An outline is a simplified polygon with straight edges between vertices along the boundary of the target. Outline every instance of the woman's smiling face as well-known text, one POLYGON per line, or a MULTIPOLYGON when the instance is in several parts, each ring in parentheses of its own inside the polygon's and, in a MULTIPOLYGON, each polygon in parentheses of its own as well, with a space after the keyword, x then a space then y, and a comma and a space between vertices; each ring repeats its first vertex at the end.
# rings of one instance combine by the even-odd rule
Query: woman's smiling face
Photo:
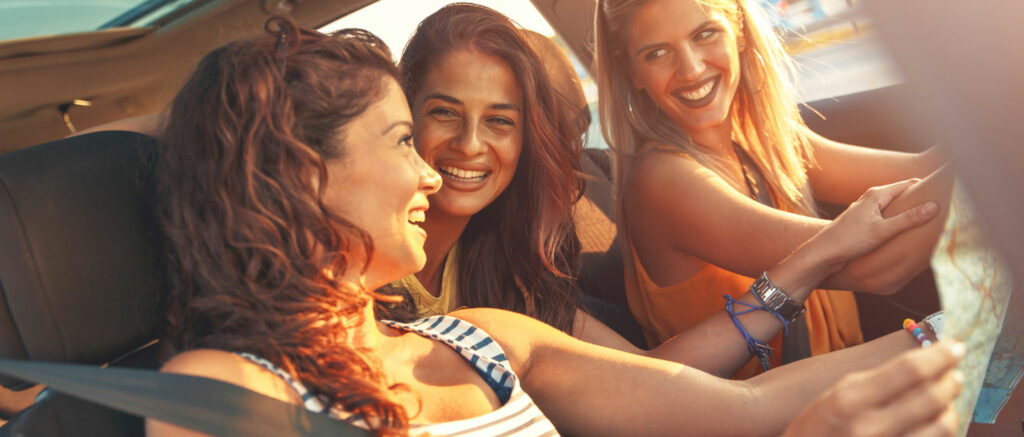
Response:
POLYGON ((512 69, 499 58, 468 49, 458 49, 445 55, 426 75, 418 95, 413 97, 413 114, 415 126, 415 144, 423 159, 441 174, 443 181, 442 189, 431 197, 432 208, 453 216, 472 216, 493 202, 509 185, 515 173, 522 147, 523 106, 521 92, 512 69))
POLYGON ((723 126, 728 120, 729 112, 740 81, 740 54, 743 42, 736 34, 730 22, 722 12, 699 4, 693 0, 653 0, 637 11, 627 26, 627 47, 634 87, 647 93, 660 110, 691 136, 700 136, 701 131, 723 126))
POLYGON ((423 247, 427 235, 421 225, 429 205, 426 197, 438 191, 441 181, 436 172, 424 163, 413 147, 411 118, 404 94, 396 81, 389 77, 382 79, 385 90, 380 100, 372 104, 360 115, 351 121, 339 135, 346 148, 343 157, 325 162, 329 176, 324 201, 338 210, 343 217, 368 234, 375 248, 365 275, 373 286, 381 285, 417 271, 425 264, 426 258, 423 247))

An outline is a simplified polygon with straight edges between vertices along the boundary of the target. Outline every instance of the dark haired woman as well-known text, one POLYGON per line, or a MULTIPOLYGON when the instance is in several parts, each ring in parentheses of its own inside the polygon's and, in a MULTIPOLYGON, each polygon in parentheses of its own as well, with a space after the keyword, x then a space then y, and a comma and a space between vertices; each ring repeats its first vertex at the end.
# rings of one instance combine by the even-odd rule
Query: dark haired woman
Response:
MULTIPOLYGON (((430 236, 426 244, 427 262, 425 268, 392 284, 411 292, 420 315, 446 314, 460 307, 490 307, 515 311, 532 316, 585 341, 636 353, 647 353, 633 345, 644 342, 626 310, 581 295, 577 281, 579 247, 572 209, 582 194, 581 158, 584 136, 590 121, 580 85, 566 74, 576 75, 568 58, 546 37, 529 33, 498 12, 472 3, 446 6, 423 20, 410 40, 400 62, 404 90, 410 102, 415 123, 415 144, 422 157, 441 174, 445 184, 431 199, 433 207, 427 214, 424 226, 430 236), (587 312, 595 311, 620 330, 616 332, 587 312)), ((667 347, 651 355, 673 360, 667 347)))
MULTIPOLYGON (((910 334, 896 333, 871 344, 795 363, 743 382, 723 380, 685 366, 588 345, 523 315, 492 309, 472 309, 407 323, 376 320, 373 309, 378 287, 421 268, 424 262, 422 219, 427 196, 437 191, 439 178, 411 148, 412 118, 385 48, 366 32, 348 31, 332 38, 281 23, 281 34, 233 43, 208 55, 174 101, 164 132, 157 177, 174 283, 166 339, 179 352, 162 370, 219 379, 386 434, 553 435, 558 430, 578 434, 779 434, 788 426, 792 435, 814 435, 841 430, 925 433, 954 429, 957 419, 949 406, 960 385, 952 369, 962 353, 961 345, 916 348, 910 334), (870 367, 906 349, 915 349, 882 366, 835 383, 844 373, 870 367)), ((787 289, 804 291, 839 264, 874 247, 856 236, 873 231, 885 234, 899 230, 899 222, 877 216, 875 195, 857 204, 771 272, 787 289)), ((151 436, 180 435, 188 432, 158 421, 147 422, 151 436)))
POLYGON ((580 294, 575 279, 578 250, 571 208, 581 194, 580 161, 582 142, 578 106, 553 88, 550 77, 519 27, 502 14, 478 5, 458 4, 444 7, 421 22, 400 60, 401 79, 415 119, 415 144, 422 157, 441 174, 444 183, 440 191, 431 197, 432 207, 423 226, 428 230, 427 263, 423 270, 396 283, 412 291, 422 314, 445 314, 461 306, 502 308, 530 315, 561 330, 576 333, 572 323, 577 316, 580 294))

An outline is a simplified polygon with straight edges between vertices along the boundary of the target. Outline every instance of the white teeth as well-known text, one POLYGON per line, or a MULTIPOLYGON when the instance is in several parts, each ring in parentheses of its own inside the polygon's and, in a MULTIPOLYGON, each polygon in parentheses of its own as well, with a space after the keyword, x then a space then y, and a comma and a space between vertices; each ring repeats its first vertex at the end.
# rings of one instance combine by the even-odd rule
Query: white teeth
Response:
POLYGON ((425 210, 415 210, 409 212, 409 217, 408 221, 411 223, 421 223, 425 221, 425 210))
POLYGON ((694 101, 699 100, 707 96, 715 85, 716 81, 710 81, 696 90, 685 92, 680 92, 679 94, 683 99, 694 101))
POLYGON ((481 180, 488 175, 488 171, 473 171, 461 169, 454 167, 449 167, 445 166, 439 168, 440 171, 450 177, 452 177, 457 180, 468 181, 477 181, 481 180))

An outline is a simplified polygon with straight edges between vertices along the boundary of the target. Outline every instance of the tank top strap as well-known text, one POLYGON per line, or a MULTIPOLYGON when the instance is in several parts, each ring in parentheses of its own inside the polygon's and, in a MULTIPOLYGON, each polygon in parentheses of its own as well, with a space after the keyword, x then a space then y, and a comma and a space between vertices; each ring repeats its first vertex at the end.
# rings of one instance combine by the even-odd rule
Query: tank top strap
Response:
POLYGON ((466 321, 454 317, 441 315, 423 318, 409 323, 403 323, 391 321, 381 321, 395 328, 409 331, 441 342, 451 347, 469 362, 494 391, 503 404, 508 401, 516 384, 516 377, 502 348, 487 333, 466 321))
POLYGON ((339 409, 331 409, 329 412, 326 406, 328 402, 326 397, 313 393, 303 384, 297 380, 290 374, 266 359, 247 352, 235 352, 235 354, 252 362, 264 368, 273 373, 284 381, 299 395, 304 407, 311 412, 322 414, 326 414, 335 419, 344 421, 363 428, 369 427, 361 414, 355 414, 339 409))

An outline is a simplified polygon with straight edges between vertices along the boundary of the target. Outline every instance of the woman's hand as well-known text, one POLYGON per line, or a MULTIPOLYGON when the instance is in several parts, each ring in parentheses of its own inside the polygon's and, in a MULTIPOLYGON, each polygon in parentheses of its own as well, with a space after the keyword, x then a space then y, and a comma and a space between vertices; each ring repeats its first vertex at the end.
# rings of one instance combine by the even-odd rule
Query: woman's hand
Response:
POLYGON ((816 257, 831 263, 831 272, 839 271, 851 260, 866 254, 902 232, 926 223, 934 217, 939 209, 935 202, 930 201, 888 218, 883 217, 882 212, 891 202, 910 187, 917 183, 920 179, 911 179, 888 185, 870 188, 855 202, 829 225, 808 241, 802 249, 819 251, 816 257))
POLYGON ((785 436, 894 436, 898 435, 925 436, 955 435, 959 424, 959 418, 951 403, 962 388, 962 374, 954 369, 964 356, 965 349, 962 343, 940 343, 932 347, 916 349, 899 355, 876 369, 849 374, 801 413, 790 425, 785 436))

